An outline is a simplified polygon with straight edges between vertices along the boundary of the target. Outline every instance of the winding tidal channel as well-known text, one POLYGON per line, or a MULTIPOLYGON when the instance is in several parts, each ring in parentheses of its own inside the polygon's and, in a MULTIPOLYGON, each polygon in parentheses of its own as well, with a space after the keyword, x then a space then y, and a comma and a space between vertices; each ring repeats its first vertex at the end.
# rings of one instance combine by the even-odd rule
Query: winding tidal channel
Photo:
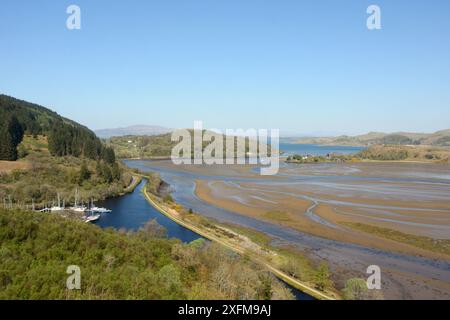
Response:
MULTIPOLYGON (((450 257, 359 232, 345 226, 342 222, 364 222, 401 231, 405 233, 441 239, 450 239, 450 186, 449 167, 413 164, 381 164, 372 167, 367 164, 324 164, 310 166, 284 165, 276 177, 263 177, 257 174, 258 169, 245 167, 218 168, 187 166, 175 166, 169 161, 127 160, 126 165, 145 171, 158 172, 170 186, 173 198, 182 205, 200 214, 223 222, 236 224, 262 232, 270 236, 274 245, 292 245, 314 261, 328 261, 336 283, 341 287, 347 278, 358 277, 366 278, 367 266, 378 265, 382 271, 382 292, 386 299, 450 299, 450 257), (266 219, 263 213, 275 208, 289 213, 286 223, 266 219)), ((114 223, 105 219, 100 224, 114 223)))

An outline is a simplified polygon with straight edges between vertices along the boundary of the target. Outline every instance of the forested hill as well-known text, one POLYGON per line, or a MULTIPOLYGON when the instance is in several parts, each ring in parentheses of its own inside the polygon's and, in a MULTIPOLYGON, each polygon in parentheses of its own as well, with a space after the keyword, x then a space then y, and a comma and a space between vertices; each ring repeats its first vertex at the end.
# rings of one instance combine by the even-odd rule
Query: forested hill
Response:
POLYGON ((44 135, 48 137, 49 149, 50 153, 55 156, 64 156, 69 155, 77 157, 83 156, 90 159, 102 159, 112 164, 115 160, 114 151, 110 148, 105 147, 93 132, 86 127, 59 115, 55 112, 36 104, 31 103, 4 95, 0 95, 0 160, 17 160, 17 147, 23 139, 24 134, 35 135, 44 135))
POLYGON ((367 134, 355 136, 322 137, 307 137, 296 139, 289 138, 288 143, 307 144, 332 145, 368 146, 373 145, 422 145, 431 146, 450 147, 450 129, 448 130, 443 130, 428 134, 422 133, 399 132, 390 134, 378 132, 371 132, 367 134))

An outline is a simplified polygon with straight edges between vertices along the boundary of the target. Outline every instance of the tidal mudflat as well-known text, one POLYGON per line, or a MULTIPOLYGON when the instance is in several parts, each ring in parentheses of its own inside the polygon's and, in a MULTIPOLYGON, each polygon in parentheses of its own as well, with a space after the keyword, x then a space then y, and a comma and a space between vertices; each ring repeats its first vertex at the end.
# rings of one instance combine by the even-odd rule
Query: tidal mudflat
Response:
POLYGON ((169 161, 127 161, 127 165, 144 170, 157 171, 171 186, 175 200, 184 206, 219 221, 237 224, 263 232, 272 237, 275 244, 294 246, 314 261, 327 260, 338 288, 350 277, 366 277, 366 268, 370 265, 380 265, 382 272, 382 292, 385 298, 414 299, 423 298, 450 299, 450 166, 441 164, 401 163, 362 163, 283 165, 278 175, 270 177, 259 176, 257 167, 247 166, 175 166, 169 161))

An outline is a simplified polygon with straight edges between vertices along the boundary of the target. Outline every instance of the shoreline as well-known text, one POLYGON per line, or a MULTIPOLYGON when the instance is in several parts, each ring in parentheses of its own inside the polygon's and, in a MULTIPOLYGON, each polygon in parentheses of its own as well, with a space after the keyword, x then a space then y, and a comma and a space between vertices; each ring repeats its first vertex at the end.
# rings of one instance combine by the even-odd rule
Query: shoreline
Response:
POLYGON ((124 191, 118 196, 122 196, 127 194, 133 192, 142 180, 143 177, 135 174, 132 174, 132 180, 130 184, 126 187, 125 186, 124 191))
MULTIPOLYGON (((447 272, 442 269, 448 261, 448 257, 442 260, 442 254, 437 252, 431 251, 422 246, 422 242, 416 247, 417 239, 413 238, 406 241, 395 239, 388 237, 385 240, 383 235, 379 233, 374 234, 371 232, 353 229, 345 225, 341 228, 351 231, 351 235, 364 236, 365 247, 360 250, 358 245, 353 242, 341 241, 349 246, 347 251, 333 250, 334 247, 332 243, 326 243, 335 240, 324 240, 318 244, 311 242, 312 240, 308 238, 304 239, 299 236, 295 241, 299 240, 298 244, 305 240, 306 245, 312 248, 321 247, 321 251, 306 251, 306 256, 297 256, 301 259, 304 258, 312 263, 309 265, 314 268, 319 261, 328 261, 331 271, 333 281, 338 289, 342 289, 348 279, 355 277, 361 277, 359 272, 365 265, 369 265, 374 254, 381 259, 387 281, 385 294, 387 299, 399 298, 404 299, 411 295, 415 297, 422 297, 430 290, 430 281, 432 281, 432 287, 435 292, 432 296, 445 296, 449 293, 446 283, 447 272), (388 248, 392 249, 393 242, 399 251, 379 251, 379 245, 384 249, 388 248), (434 265, 432 261, 436 259, 438 255, 443 264, 434 265), (342 256, 350 258, 351 266, 341 260, 342 256), (422 259, 425 259, 423 263, 426 263, 426 268, 421 269, 422 259), (412 277, 418 281, 410 282, 406 279, 412 277), (403 255, 412 257, 410 261, 409 258, 403 259, 403 255), (368 248, 376 248, 369 251, 365 251, 366 246, 368 248), (410 268, 419 268, 417 273, 410 268), (406 254, 406 252, 411 253, 411 250, 418 254, 406 254)), ((196 202, 192 202, 181 200, 190 194, 190 186, 188 191, 179 190, 180 199, 182 207, 177 208, 176 204, 169 201, 162 202, 160 206, 168 208, 169 212, 178 217, 177 213, 171 212, 172 208, 177 210, 181 214, 184 221, 192 222, 194 224, 212 232, 233 243, 236 241, 225 234, 220 234, 219 230, 210 229, 207 222, 233 230, 242 235, 248 236, 262 247, 276 250, 279 248, 268 245, 263 236, 263 232, 257 232, 261 234, 252 234, 252 231, 265 230, 258 227, 252 229, 252 223, 247 224, 245 218, 243 224, 244 230, 235 229, 228 223, 240 225, 241 220, 233 220, 233 216, 228 216, 223 220, 215 221, 215 214, 206 212, 192 216, 187 214, 187 209, 190 208, 196 209, 196 202), (248 230, 244 227, 247 226, 248 230)), ((361 164, 360 170, 356 171, 339 170, 338 172, 332 171, 315 171, 311 173, 313 176, 330 175, 334 176, 344 172, 344 182, 348 181, 347 175, 351 176, 356 175, 357 182, 355 185, 356 190, 360 190, 364 184, 371 181, 372 176, 380 177, 382 183, 387 184, 385 188, 409 188, 410 178, 403 176, 411 171, 410 166, 403 164, 385 164, 379 162, 375 163, 361 164), (369 171, 368 180, 361 180, 360 176, 364 176, 369 171), (393 182, 386 183, 385 178, 393 179, 393 182)), ((190 175, 184 180, 195 182, 195 174, 204 175, 206 181, 219 179, 210 176, 212 170, 220 179, 237 176, 245 178, 251 178, 257 174, 245 167, 231 166, 227 170, 214 167, 208 168, 191 166, 176 168, 180 171, 187 171, 190 175)), ((248 199, 253 199, 250 207, 257 199, 251 197, 250 191, 263 194, 267 193, 269 196, 261 196, 268 200, 272 199, 270 192, 278 193, 268 187, 261 187, 264 183, 260 185, 256 191, 252 189, 253 187, 252 183, 259 183, 257 178, 255 181, 251 180, 240 181, 241 185, 237 191, 231 190, 233 184, 227 185, 226 192, 221 189, 219 184, 217 188, 218 196, 231 199, 233 195, 237 195, 245 200, 248 199), (247 194, 243 189, 250 190, 247 194)), ((378 197, 363 200, 363 204, 370 200, 368 206, 376 205, 391 206, 399 207, 408 206, 416 207, 416 203, 409 200, 393 196, 392 199, 385 199, 380 203, 378 197)), ((330 216, 330 205, 321 205, 315 213, 320 216, 331 219, 332 223, 340 223, 340 220, 358 222, 361 218, 350 216, 338 216, 339 212, 330 216)), ((268 262, 296 277, 300 274, 302 275, 301 279, 306 283, 313 284, 315 280, 310 278, 301 273, 290 273, 289 268, 285 268, 286 265, 284 260, 278 260, 286 252, 281 252, 280 257, 273 259, 267 259, 268 262)), ((425 164, 415 167, 419 173, 422 171, 427 172, 431 175, 429 179, 438 179, 443 169, 441 165, 431 166, 425 164), (433 170, 427 168, 434 168, 433 170)), ((144 168, 148 170, 165 172, 165 167, 172 169, 169 163, 162 163, 152 164, 147 167, 140 163, 136 164, 136 168, 144 168)), ((287 185, 287 190, 278 190, 283 198, 275 197, 277 202, 290 203, 286 197, 291 196, 292 188, 297 189, 297 187, 287 185)), ((356 201, 360 197, 354 197, 342 199, 341 197, 326 197, 325 200, 329 201, 333 206, 333 201, 346 201, 348 200, 355 201, 355 205, 359 205, 362 201, 356 201)), ((409 224, 401 224, 398 229, 406 235, 415 233, 409 231, 420 230, 409 224)), ((433 211, 430 214, 430 219, 443 219, 445 214, 433 211)), ((437 206, 432 203, 430 208, 447 210, 447 205, 437 206)), ((159 203, 160 198, 154 198, 153 194, 158 195, 151 189, 147 189, 154 200, 159 203)), ((405 211, 405 217, 415 217, 417 211, 412 211, 412 215, 405 211)), ((379 222, 379 227, 392 228, 387 226, 388 222, 379 222)), ((306 196, 313 196, 310 189, 306 189, 306 196)), ((426 201, 420 208, 429 208, 429 204, 426 201)), ((271 201, 262 203, 266 206, 272 206, 271 201)), ((188 188, 187 184, 181 183, 178 186, 188 188)), ((292 239, 291 235, 282 233, 288 239, 292 239)), ((427 177, 418 176, 418 182, 427 177)), ((421 222, 421 216, 418 216, 415 222, 421 222)), ((178 185, 176 181, 172 181, 169 175, 168 180, 178 185)), ((267 209, 261 209, 263 214, 271 208, 267 209)), ((340 203, 338 209, 345 205, 345 203, 340 203)), ((314 269, 310 269, 306 265, 306 270, 310 270, 314 273, 314 269)), ((378 179, 373 178, 375 183, 379 183, 378 179)), ((426 221, 431 224, 434 220, 426 221)), ((133 167, 134 163, 127 163, 133 167)), ((269 233, 274 231, 269 228, 269 233)), ((242 246, 247 246, 243 241, 242 246)), ((317 231, 317 225, 313 231, 317 231)), ((428 241, 423 244, 429 245, 428 241)), ((220 212, 216 213, 221 217, 220 212)), ((300 170, 300 174, 305 173, 300 170)), ((302 221, 307 219, 302 217, 302 221)), ((267 183, 269 186, 271 180, 267 183)), ((297 210, 298 206, 293 209, 297 210)), ((446 197, 443 201, 447 201, 446 197)), ((297 206, 297 202, 293 204, 297 206)), ((421 192, 422 188, 418 192, 421 192)), ((312 234, 308 232, 308 235, 312 234)), ((298 249, 293 247, 292 249, 298 249)))
POLYGON ((140 157, 122 158, 118 158, 118 161, 135 160, 171 160, 171 157, 169 156, 157 156, 155 157, 140 157))
MULTIPOLYGON (((309 162, 305 161, 305 162, 301 161, 287 160, 288 156, 284 155, 280 155, 279 160, 289 164, 312 164, 335 163, 368 163, 385 163, 416 164, 449 164, 440 160, 382 160, 360 159, 356 160, 328 161, 315 162, 313 161, 309 162)), ((166 157, 163 156, 159 157, 141 157, 127 158, 123 158, 117 159, 120 161, 134 160, 151 161, 156 161, 171 160, 171 157, 166 157)))
POLYGON ((163 208, 155 201, 149 195, 145 187, 144 186, 143 192, 145 197, 150 204, 161 213, 173 221, 207 239, 218 243, 235 252, 241 255, 246 255, 252 258, 254 262, 262 264, 265 267, 278 278, 295 288, 320 300, 334 300, 336 299, 313 288, 290 276, 284 272, 274 267, 267 262, 253 255, 250 255, 246 249, 231 243, 214 235, 210 232, 181 219, 168 212, 169 211, 163 208))
POLYGON ((309 162, 295 161, 290 160, 290 161, 285 160, 284 162, 286 163, 293 164, 314 164, 316 165, 326 163, 333 163, 338 164, 347 163, 345 164, 354 163, 399 163, 404 164, 402 163, 429 164, 446 164, 448 163, 438 161, 414 160, 377 160, 364 159, 360 160, 342 160, 341 162, 337 161, 332 161, 312 162, 314 161, 309 162))

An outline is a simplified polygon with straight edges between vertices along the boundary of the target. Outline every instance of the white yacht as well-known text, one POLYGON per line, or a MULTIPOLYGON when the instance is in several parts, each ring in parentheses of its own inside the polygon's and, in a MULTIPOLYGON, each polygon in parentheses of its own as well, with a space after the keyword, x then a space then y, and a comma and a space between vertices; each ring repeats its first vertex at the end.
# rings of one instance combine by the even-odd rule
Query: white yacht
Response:
POLYGON ((92 200, 91 201, 91 208, 90 206, 89 211, 90 211, 94 213, 109 213, 113 211, 111 210, 106 208, 100 207, 95 206, 92 200))
POLYGON ((112 210, 105 208, 101 207, 97 207, 95 206, 90 209, 91 212, 100 213, 108 213, 112 212, 112 210))
POLYGON ((84 221, 87 223, 94 222, 100 219, 100 215, 98 214, 96 215, 92 215, 86 216, 84 217, 84 221))
POLYGON ((87 207, 83 206, 74 206, 76 207, 72 207, 71 210, 77 212, 85 212, 87 211, 87 207))

